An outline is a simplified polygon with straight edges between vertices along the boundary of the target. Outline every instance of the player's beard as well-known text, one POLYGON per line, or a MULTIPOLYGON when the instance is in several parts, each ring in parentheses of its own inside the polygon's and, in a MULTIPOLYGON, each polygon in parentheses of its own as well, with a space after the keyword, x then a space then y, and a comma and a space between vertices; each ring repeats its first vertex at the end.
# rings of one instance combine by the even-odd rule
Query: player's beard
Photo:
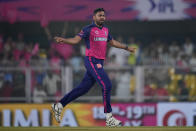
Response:
POLYGON ((102 26, 105 22, 105 20, 99 20, 101 21, 96 21, 96 23, 97 25, 102 26))

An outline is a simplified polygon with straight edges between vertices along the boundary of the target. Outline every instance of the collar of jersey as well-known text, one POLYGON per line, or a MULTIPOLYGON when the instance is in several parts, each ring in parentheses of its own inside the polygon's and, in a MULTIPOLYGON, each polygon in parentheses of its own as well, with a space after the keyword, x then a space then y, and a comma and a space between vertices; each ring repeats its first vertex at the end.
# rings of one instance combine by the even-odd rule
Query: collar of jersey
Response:
POLYGON ((95 24, 93 20, 92 25, 94 27, 98 27, 96 28, 102 29, 104 26, 104 24, 100 27, 95 24))

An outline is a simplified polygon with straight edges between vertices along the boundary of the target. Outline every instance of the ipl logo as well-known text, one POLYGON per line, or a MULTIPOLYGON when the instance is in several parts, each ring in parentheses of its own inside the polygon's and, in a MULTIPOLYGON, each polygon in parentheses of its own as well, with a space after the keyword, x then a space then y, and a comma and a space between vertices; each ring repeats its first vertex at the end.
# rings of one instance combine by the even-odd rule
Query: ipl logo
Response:
POLYGON ((186 12, 187 9, 191 7, 190 6, 189 2, 185 2, 184 0, 135 0, 136 2, 132 9, 134 9, 140 12, 139 13, 137 17, 138 18, 142 20, 170 20, 183 19, 188 18, 188 16, 186 12))
POLYGON ((187 124, 187 122, 186 117, 184 113, 177 110, 170 110, 172 111, 167 112, 164 117, 163 120, 163 126, 186 126, 187 124))

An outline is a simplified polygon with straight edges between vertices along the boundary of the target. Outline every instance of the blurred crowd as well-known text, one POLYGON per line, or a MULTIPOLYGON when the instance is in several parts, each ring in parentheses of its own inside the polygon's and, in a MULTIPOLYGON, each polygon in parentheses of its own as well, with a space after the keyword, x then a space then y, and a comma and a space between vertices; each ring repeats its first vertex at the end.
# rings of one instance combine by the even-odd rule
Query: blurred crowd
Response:
MULTIPOLYGON (((48 38, 48 48, 40 48, 40 43, 26 42, 24 39, 24 34, 19 33, 15 40, 9 36, 5 38, 0 34, 0 67, 23 66, 27 66, 31 65, 36 66, 58 66, 70 64, 77 70, 78 65, 82 64, 83 60, 82 59, 85 55, 85 45, 83 40, 81 44, 72 46, 65 44, 58 44, 54 42, 50 32, 48 28, 44 28, 48 38)), ((165 42, 158 39, 155 39, 151 42, 147 44, 143 44, 140 40, 135 40, 135 37, 130 37, 126 42, 121 35, 114 39, 116 39, 122 43, 126 44, 137 49, 135 54, 131 54, 124 50, 108 46, 107 57, 105 64, 107 66, 116 66, 153 65, 168 65, 181 67, 194 66, 196 65, 196 60, 195 45, 192 40, 188 37, 184 38, 184 43, 177 41, 165 42)), ((76 28, 77 32, 79 32, 76 28)))
MULTIPOLYGON (((196 69, 196 61, 195 44, 189 37, 185 38, 183 43, 176 41, 166 42, 159 40, 154 40, 150 43, 144 45, 143 43, 131 36, 126 42, 122 36, 120 36, 115 39, 129 46, 137 48, 136 53, 132 54, 124 50, 115 48, 108 46, 107 58, 105 62, 105 66, 118 68, 123 67, 133 67, 137 65, 151 66, 151 68, 146 68, 145 73, 145 83, 144 96, 146 97, 146 101, 192 101, 196 100, 196 82, 195 84, 196 79, 195 75, 196 69), (156 67, 165 66, 169 66, 169 68, 156 68, 156 67), (150 96, 154 96, 153 100, 150 96), (184 96, 183 98, 178 96, 184 96)), ((83 59, 85 55, 85 45, 83 41, 78 45, 71 46, 66 44, 58 44, 53 41, 51 34, 48 28, 44 28, 48 38, 49 48, 40 48, 40 43, 26 42, 24 39, 24 34, 19 33, 15 40, 11 37, 4 38, 3 35, 0 35, 0 67, 3 68, 39 67, 39 69, 32 72, 31 89, 31 93, 34 102, 39 103, 49 101, 46 96, 59 97, 63 95, 61 91, 61 83, 60 70, 55 70, 55 68, 59 68, 62 66, 68 65, 73 68, 74 78, 74 87, 81 81, 81 65, 83 65, 83 59), (44 71, 42 71, 47 68, 52 68, 53 70, 44 71)), ((20 96, 25 96, 25 74, 22 70, 12 71, 0 70, 0 88, 1 92, 0 97, 7 97, 11 96, 15 97, 20 96)), ((109 76, 113 84, 114 92, 113 90, 112 95, 121 96, 125 96, 134 95, 135 89, 135 77, 133 74, 133 70, 126 72, 126 71, 118 73, 113 72, 109 72, 109 76)))

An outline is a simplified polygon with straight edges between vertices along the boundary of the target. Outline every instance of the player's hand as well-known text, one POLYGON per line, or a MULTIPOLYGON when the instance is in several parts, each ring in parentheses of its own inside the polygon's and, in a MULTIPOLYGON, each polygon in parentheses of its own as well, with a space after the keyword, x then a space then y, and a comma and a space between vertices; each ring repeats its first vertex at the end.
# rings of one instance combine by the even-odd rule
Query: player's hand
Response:
POLYGON ((134 54, 136 52, 137 48, 130 47, 129 46, 127 50, 132 53, 134 54))
POLYGON ((54 37, 55 41, 58 43, 63 43, 64 39, 65 38, 59 37, 54 37))

